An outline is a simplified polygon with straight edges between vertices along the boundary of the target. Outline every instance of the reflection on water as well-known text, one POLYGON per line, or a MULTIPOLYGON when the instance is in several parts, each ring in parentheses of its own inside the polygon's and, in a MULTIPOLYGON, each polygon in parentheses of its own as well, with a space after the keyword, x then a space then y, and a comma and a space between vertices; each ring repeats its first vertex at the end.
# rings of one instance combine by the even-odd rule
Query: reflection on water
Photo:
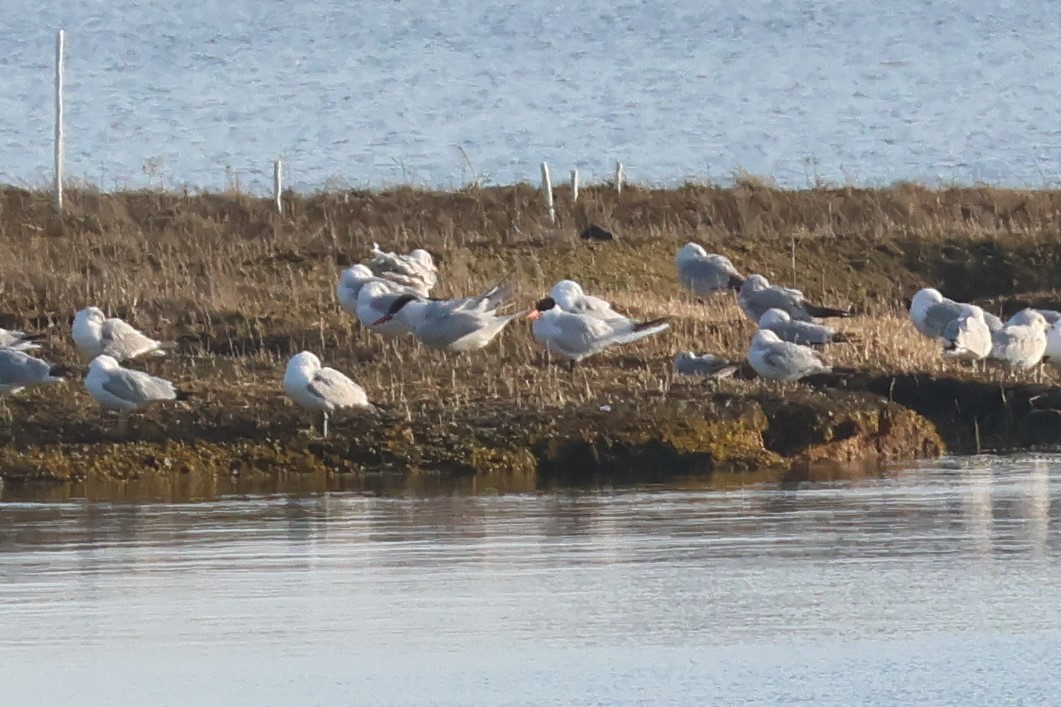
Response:
POLYGON ((977 458, 918 467, 868 481, 754 486, 726 490, 642 489, 498 495, 332 492, 303 495, 239 496, 194 503, 140 504, 75 500, 0 502, 0 659, 8 669, 4 693, 10 704, 134 702, 150 704, 465 703, 647 702, 986 703, 1045 700, 1060 688, 1061 625, 1057 522, 1061 458, 977 458))

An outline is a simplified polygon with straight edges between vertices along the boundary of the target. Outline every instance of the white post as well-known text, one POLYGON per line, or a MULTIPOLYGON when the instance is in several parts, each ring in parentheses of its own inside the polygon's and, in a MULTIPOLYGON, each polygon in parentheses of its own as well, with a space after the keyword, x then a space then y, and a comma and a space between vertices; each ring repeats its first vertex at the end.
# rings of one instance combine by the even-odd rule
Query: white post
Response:
POLYGON ((615 180, 615 184, 617 193, 621 193, 623 182, 624 177, 623 166, 621 162, 616 162, 615 180))
POLYGON ((551 222, 555 223, 555 213, 553 192, 552 188, 550 175, 548 166, 546 162, 542 162, 541 166, 542 182, 542 188, 546 204, 551 222))
POLYGON ((577 169, 573 169, 575 170, 571 170, 571 181, 572 199, 572 203, 576 203, 578 199, 579 183, 579 174, 577 169))
POLYGON ((281 198, 282 192, 282 161, 278 159, 274 164, 274 195, 277 211, 282 214, 282 202, 281 198))
POLYGON ((64 30, 59 30, 57 35, 56 50, 55 89, 55 129, 54 152, 54 195, 56 212, 61 214, 63 205, 62 176, 62 169, 64 141, 63 128, 63 87, 64 65, 64 46, 65 34, 64 30))

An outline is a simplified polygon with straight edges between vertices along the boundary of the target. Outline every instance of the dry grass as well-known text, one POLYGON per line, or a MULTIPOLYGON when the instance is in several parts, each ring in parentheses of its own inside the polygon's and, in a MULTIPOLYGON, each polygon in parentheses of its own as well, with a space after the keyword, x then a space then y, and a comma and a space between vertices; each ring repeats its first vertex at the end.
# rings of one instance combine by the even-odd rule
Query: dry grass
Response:
MULTIPOLYGON (((627 188, 619 199, 607 189, 584 189, 576 206, 561 189, 557 195, 558 225, 548 224, 537 191, 526 186, 444 193, 404 189, 288 197, 282 217, 264 200, 237 195, 71 192, 62 222, 51 216, 48 195, 7 188, 0 196, 0 324, 52 332, 44 354, 55 362, 76 363, 67 321, 76 310, 93 303, 158 337, 180 340, 180 356, 134 364, 171 378, 198 395, 191 409, 202 421, 240 420, 243 425, 265 425, 297 415, 283 398, 279 384, 287 356, 307 348, 363 384, 373 399, 397 416, 431 415, 454 424, 489 401, 535 410, 665 395, 676 387, 691 392, 705 384, 671 379, 673 353, 685 349, 742 358, 753 329, 727 295, 702 303, 682 292, 673 274, 673 253, 691 239, 732 257, 739 267, 803 289, 809 296, 866 313, 837 326, 861 336, 861 344, 834 346, 829 353, 836 365, 891 370, 944 370, 938 351, 908 324, 900 301, 926 283, 999 310, 1029 302, 1051 303, 1061 260, 1061 193, 976 189, 932 191, 908 184, 881 190, 815 190, 789 193, 747 182, 732 188, 691 187, 662 191, 627 188), (524 322, 516 322, 487 350, 460 356, 422 350, 409 339, 394 343, 366 334, 333 300, 340 270, 367 257, 374 240, 394 251, 426 246, 440 262, 439 296, 476 293, 509 271, 517 290, 516 307, 527 307, 559 279, 570 277, 635 317, 671 316, 671 331, 591 360, 573 375, 546 365, 524 322), (588 244, 575 235, 590 222, 617 232, 617 242, 588 244)), ((99 414, 79 384, 32 394, 38 405, 25 407, 24 415, 55 415, 57 428, 98 426, 99 414)), ((762 383, 731 380, 722 385, 752 391, 762 383)), ((155 410, 147 415, 157 420, 170 413, 155 410)))

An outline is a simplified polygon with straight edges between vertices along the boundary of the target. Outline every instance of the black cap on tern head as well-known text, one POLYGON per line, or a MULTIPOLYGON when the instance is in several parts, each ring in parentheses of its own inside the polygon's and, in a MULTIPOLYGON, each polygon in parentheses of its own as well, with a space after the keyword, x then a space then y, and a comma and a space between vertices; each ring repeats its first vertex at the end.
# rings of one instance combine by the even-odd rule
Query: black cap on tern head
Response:
POLYGON ((387 316, 393 316, 407 304, 412 301, 419 298, 415 295, 407 293, 401 295, 394 300, 387 312, 387 316))
POLYGON ((544 312, 556 307, 556 303, 552 296, 548 296, 536 302, 535 309, 540 312, 544 312))

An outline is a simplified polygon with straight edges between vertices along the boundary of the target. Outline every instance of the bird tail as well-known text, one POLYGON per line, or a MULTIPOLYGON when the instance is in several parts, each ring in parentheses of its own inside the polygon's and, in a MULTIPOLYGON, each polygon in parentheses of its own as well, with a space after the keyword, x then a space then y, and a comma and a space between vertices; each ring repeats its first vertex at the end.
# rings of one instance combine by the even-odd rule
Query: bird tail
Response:
POLYGON ((848 332, 835 332, 831 338, 831 343, 856 344, 861 343, 862 340, 860 336, 856 334, 848 332))
POLYGON ((740 275, 736 274, 731 274, 728 281, 727 285, 729 289, 733 290, 738 291, 740 290, 746 278, 740 275))
POLYGON ((669 324, 666 317, 638 323, 628 332, 623 334, 619 334, 610 339, 614 343, 623 344, 630 343, 645 337, 659 333, 669 328, 669 324))
POLYGON ((165 356, 167 350, 172 350, 178 347, 178 341, 165 341, 159 343, 159 346, 151 352, 151 355, 156 356, 165 356))
POLYGON ((52 365, 49 371, 49 377, 51 378, 56 382, 60 382, 64 381, 68 378, 74 376, 76 372, 73 368, 62 364, 52 365))
POLYGON ((804 303, 804 307, 811 316, 819 318, 834 318, 849 317, 853 315, 849 310, 845 310, 819 306, 808 303, 804 303))
POLYGON ((194 397, 194 394, 186 390, 177 390, 175 400, 180 401, 185 401, 190 399, 194 397))

